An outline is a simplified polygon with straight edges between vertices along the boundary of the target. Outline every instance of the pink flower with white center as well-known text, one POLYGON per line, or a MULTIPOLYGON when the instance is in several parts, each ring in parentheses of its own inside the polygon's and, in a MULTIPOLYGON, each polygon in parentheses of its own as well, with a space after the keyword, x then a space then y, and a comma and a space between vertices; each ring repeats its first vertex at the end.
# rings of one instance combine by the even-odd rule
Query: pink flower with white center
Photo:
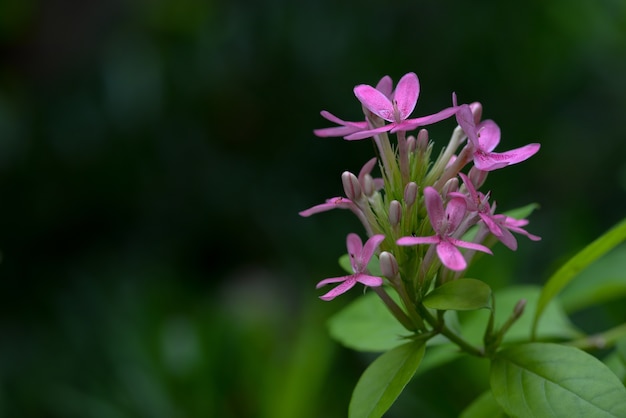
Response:
MULTIPOLYGON (((496 123, 491 120, 485 120, 476 124, 474 116, 469 105, 465 104, 459 107, 456 117, 457 121, 467 136, 469 141, 474 148, 473 153, 473 158, 476 168, 485 171, 491 171, 524 161, 539 151, 540 144, 534 143, 502 153, 496 153, 492 152, 500 142, 500 129, 496 123)), ((453 103, 456 107, 456 97, 453 95, 453 103)))
POLYGON ((477 191, 468 176, 463 173, 458 173, 465 185, 467 190, 467 194, 456 192, 449 193, 449 196, 458 197, 465 199, 467 206, 467 210, 470 212, 476 212, 481 219, 486 225, 492 234, 498 237, 502 235, 501 229, 495 221, 493 212, 495 209, 495 204, 493 209, 489 203, 489 196, 477 191))
MULTIPOLYGON (((321 113, 322 117, 330 121, 341 126, 336 127, 324 128, 314 130, 314 134, 319 137, 344 137, 344 138, 352 134, 363 131, 368 130, 369 126, 366 120, 357 122, 349 121, 345 121, 339 118, 327 111, 323 110, 321 113)), ((392 91, 392 79, 388 76, 384 76, 379 82, 376 87, 377 90, 387 97, 391 97, 392 91)))
POLYGON ((357 234, 351 233, 347 237, 347 247, 351 265, 354 272, 353 274, 344 276, 324 279, 317 284, 315 288, 319 288, 331 283, 342 283, 320 297, 321 300, 329 301, 351 289, 358 282, 371 287, 381 286, 384 280, 380 277, 370 275, 367 268, 369 262, 377 248, 386 237, 381 234, 374 235, 363 245, 360 238, 357 234))
POLYGON ((466 213, 466 204, 464 199, 454 198, 450 200, 444 211, 443 201, 437 190, 429 186, 424 189, 425 202, 430 222, 436 234, 437 235, 426 237, 403 237, 397 240, 397 245, 406 246, 424 244, 435 244, 437 254, 443 265, 449 269, 455 271, 462 271, 467 267, 467 263, 463 256, 457 247, 470 249, 492 254, 490 249, 480 244, 460 240, 452 237, 452 236, 464 218, 466 213))
POLYGON ((499 225, 502 233, 500 236, 496 236, 505 246, 514 251, 517 249, 517 242, 511 231, 524 235, 533 241, 538 241, 542 239, 540 237, 529 233, 521 227, 528 225, 529 221, 525 219, 516 219, 502 214, 498 214, 493 217, 494 222, 499 225))
POLYGON ((359 85, 354 88, 355 95, 363 105, 375 115, 390 123, 381 127, 350 134, 344 138, 350 140, 364 139, 389 130, 392 133, 399 131, 407 131, 443 120, 451 116, 456 112, 456 108, 448 108, 436 114, 414 119, 407 119, 415 108, 418 99, 420 88, 417 75, 411 72, 403 76, 399 81, 394 91, 390 94, 385 94, 379 87, 375 88, 368 85, 359 85))

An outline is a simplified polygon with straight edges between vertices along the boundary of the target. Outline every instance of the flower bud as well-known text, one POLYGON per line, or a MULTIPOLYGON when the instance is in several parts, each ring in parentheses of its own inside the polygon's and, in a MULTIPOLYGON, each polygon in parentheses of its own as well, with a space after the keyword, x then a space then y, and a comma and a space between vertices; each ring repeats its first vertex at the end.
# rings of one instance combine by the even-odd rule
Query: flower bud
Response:
POLYGON ((411 153, 415 152, 416 148, 416 138, 412 135, 407 137, 406 142, 407 146, 407 150, 411 153))
POLYGON ((457 177, 452 177, 454 178, 449 179, 444 185, 441 192, 442 196, 446 197, 449 193, 453 192, 457 192, 459 188, 459 182, 457 177))
POLYGON ((399 269, 398 264, 394 256, 390 253, 386 251, 382 251, 379 257, 379 263, 382 274, 384 276, 391 280, 395 278, 399 273, 399 269))
POLYGON ((363 193, 367 196, 369 197, 373 195, 376 190, 376 186, 374 181, 371 175, 369 174, 364 174, 362 178, 362 183, 361 181, 362 189, 363 193))
POLYGON ((474 102, 469 105, 471 110, 474 117, 475 124, 477 125, 480 123, 482 115, 482 107, 481 103, 478 102, 474 102))
POLYGON ((517 303, 514 308, 513 315, 516 319, 520 317, 523 313, 527 302, 526 299, 520 299, 517 303))
POLYGON ((487 171, 480 170, 473 166, 470 170, 468 174, 468 176, 470 180, 476 189, 478 189, 483 185, 486 180, 488 173, 487 171))
POLYGON ((393 199, 390 203, 388 216, 390 224, 392 227, 396 227, 400 222, 402 215, 402 207, 399 201, 393 199))
POLYGON ((418 133, 416 144, 417 148, 418 148, 422 151, 424 151, 427 149, 429 140, 429 135, 427 130, 425 129, 421 129, 418 133))
POLYGON ((341 177, 344 190, 346 197, 354 202, 358 201, 362 195, 361 187, 357 178, 354 174, 349 172, 350 171, 345 171, 341 177))
POLYGON ((404 193, 404 200, 407 206, 411 206, 415 201, 417 196, 418 188, 417 184, 414 182, 410 182, 405 186, 404 193))

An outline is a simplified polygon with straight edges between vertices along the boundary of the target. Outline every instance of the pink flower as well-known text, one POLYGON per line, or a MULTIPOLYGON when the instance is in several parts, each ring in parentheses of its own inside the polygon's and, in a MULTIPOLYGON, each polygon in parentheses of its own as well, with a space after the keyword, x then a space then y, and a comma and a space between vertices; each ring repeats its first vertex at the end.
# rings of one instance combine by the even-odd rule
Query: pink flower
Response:
POLYGON ((507 247, 514 251, 517 249, 517 242, 511 231, 524 235, 533 241, 538 241, 542 239, 540 237, 529 233, 521 227, 528 225, 529 221, 525 219, 516 219, 502 214, 498 214, 493 217, 494 222, 499 226, 502 233, 500 236, 496 235, 497 238, 507 247))
MULTIPOLYGON (((477 168, 484 171, 492 171, 510 165, 524 161, 539 151, 540 144, 535 143, 502 153, 496 153, 492 152, 500 141, 500 129, 496 123, 491 120, 486 120, 482 121, 476 125, 474 116, 469 105, 465 104, 459 107, 456 117, 458 123, 468 137, 469 141, 474 148, 473 155, 474 163, 477 168)), ((453 97, 453 102, 456 107, 456 97, 453 97)))
MULTIPOLYGON (((336 127, 324 128, 314 130, 314 134, 319 137, 346 137, 352 134, 363 131, 369 128, 367 121, 351 122, 353 121, 345 121, 339 118, 327 111, 323 110, 321 114, 324 118, 341 126, 336 127)), ((391 97, 392 91, 392 79, 388 76, 384 76, 379 82, 376 87, 377 90, 387 97, 391 97)))
POLYGON ((321 300, 329 301, 351 289, 358 282, 371 287, 381 286, 383 283, 383 278, 369 275, 367 266, 375 251, 380 244, 386 237, 381 234, 375 235, 368 239, 364 246, 360 238, 357 234, 352 233, 347 236, 347 247, 351 264, 354 274, 338 277, 324 279, 317 284, 316 289, 331 283, 342 283, 320 297, 321 300))
POLYGON ((489 200, 489 196, 477 191, 468 176, 463 173, 459 173, 467 189, 467 194, 456 192, 449 193, 449 196, 458 197, 465 199, 467 206, 467 210, 470 212, 476 212, 481 219, 489 229, 491 233, 498 237, 502 235, 501 229, 494 220, 493 211, 496 209, 491 207, 488 201, 489 200))
POLYGON ((466 211, 466 204, 464 199, 454 198, 449 201, 444 211, 442 198, 434 188, 429 186, 424 189, 425 202, 430 222, 436 234, 437 235, 426 237, 403 237, 397 240, 397 244, 404 246, 424 244, 435 244, 437 254, 444 266, 451 270, 458 271, 464 270, 467 266, 467 262, 457 247, 465 248, 484 252, 489 254, 493 253, 486 247, 476 243, 468 242, 453 238, 452 236, 464 218, 466 211))
POLYGON ((377 88, 367 85, 359 85, 354 88, 355 95, 363 105, 375 115, 390 123, 380 127, 353 133, 344 138, 348 140, 354 140, 368 138, 380 133, 389 131, 393 133, 399 131, 406 131, 437 122, 451 116, 456 112, 456 107, 448 108, 436 114, 414 119, 407 119, 415 108, 418 99, 420 88, 416 74, 411 72, 403 76, 399 81, 395 90, 390 94, 385 94, 378 85, 377 88))

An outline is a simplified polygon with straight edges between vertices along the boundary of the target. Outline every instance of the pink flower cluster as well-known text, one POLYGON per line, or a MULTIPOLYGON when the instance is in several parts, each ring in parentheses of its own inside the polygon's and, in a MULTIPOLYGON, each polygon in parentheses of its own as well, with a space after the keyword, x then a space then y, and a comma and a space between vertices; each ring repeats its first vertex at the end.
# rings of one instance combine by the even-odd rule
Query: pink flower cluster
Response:
POLYGON ((490 194, 479 191, 489 172, 524 161, 538 152, 540 145, 535 143, 501 153, 493 152, 500 141, 500 129, 493 120, 481 120, 482 106, 478 103, 458 105, 456 95, 452 94, 452 106, 431 115, 411 119, 421 89, 416 74, 408 73, 401 78, 394 91, 391 77, 385 75, 375 87, 360 84, 354 88, 354 93, 364 109, 365 121, 345 121, 326 111, 320 112, 323 117, 339 126, 314 130, 316 135, 322 137, 340 136, 347 140, 373 139, 379 151, 379 157, 368 161, 357 176, 347 171, 341 175, 346 197, 334 197, 299 213, 304 217, 336 208, 349 209, 360 219, 369 238, 364 246, 357 234, 348 234, 347 243, 353 274, 325 279, 318 283, 318 288, 331 283, 341 283, 323 296, 322 300, 330 300, 350 289, 358 282, 371 287, 382 286, 384 277, 372 276, 368 270, 368 264, 377 251, 385 251, 385 257, 380 257, 381 269, 392 286, 400 286, 409 281, 417 288, 424 288, 435 279, 446 280, 453 279, 467 269, 476 251, 492 254, 490 237, 494 237, 512 250, 517 250, 517 242, 512 232, 525 235, 532 240, 541 239, 523 230, 529 221, 496 213, 496 204, 490 202, 490 194), (426 129, 421 129, 415 138, 408 133, 454 116, 458 124, 447 145, 437 159, 431 160, 431 146, 426 129), (381 178, 371 177, 377 162, 383 174, 381 178), (396 144, 390 143, 389 134, 396 134, 396 144), (469 165, 467 173, 461 172, 469 165))

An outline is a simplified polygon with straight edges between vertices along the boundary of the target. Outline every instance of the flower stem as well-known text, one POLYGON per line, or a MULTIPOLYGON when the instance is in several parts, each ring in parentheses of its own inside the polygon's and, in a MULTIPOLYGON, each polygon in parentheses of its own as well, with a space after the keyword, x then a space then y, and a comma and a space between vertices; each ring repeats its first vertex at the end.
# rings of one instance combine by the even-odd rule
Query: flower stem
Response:
POLYGON ((372 287, 376 293, 382 300, 386 305, 397 320, 409 331, 414 332, 416 331, 416 327, 414 323, 400 307, 386 292, 380 285, 379 287, 372 287))
POLYGON ((418 308, 419 312, 424 319, 434 328, 434 330, 443 335, 461 348, 461 349, 469 354, 479 357, 485 357, 485 353, 483 349, 477 348, 472 345, 446 326, 444 320, 438 321, 428 310, 428 309, 419 303, 418 308))
POLYGON ((584 338, 573 340, 563 344, 576 347, 586 351, 597 349, 602 349, 611 347, 620 339, 626 337, 626 323, 625 323, 600 333, 584 337, 584 338))

